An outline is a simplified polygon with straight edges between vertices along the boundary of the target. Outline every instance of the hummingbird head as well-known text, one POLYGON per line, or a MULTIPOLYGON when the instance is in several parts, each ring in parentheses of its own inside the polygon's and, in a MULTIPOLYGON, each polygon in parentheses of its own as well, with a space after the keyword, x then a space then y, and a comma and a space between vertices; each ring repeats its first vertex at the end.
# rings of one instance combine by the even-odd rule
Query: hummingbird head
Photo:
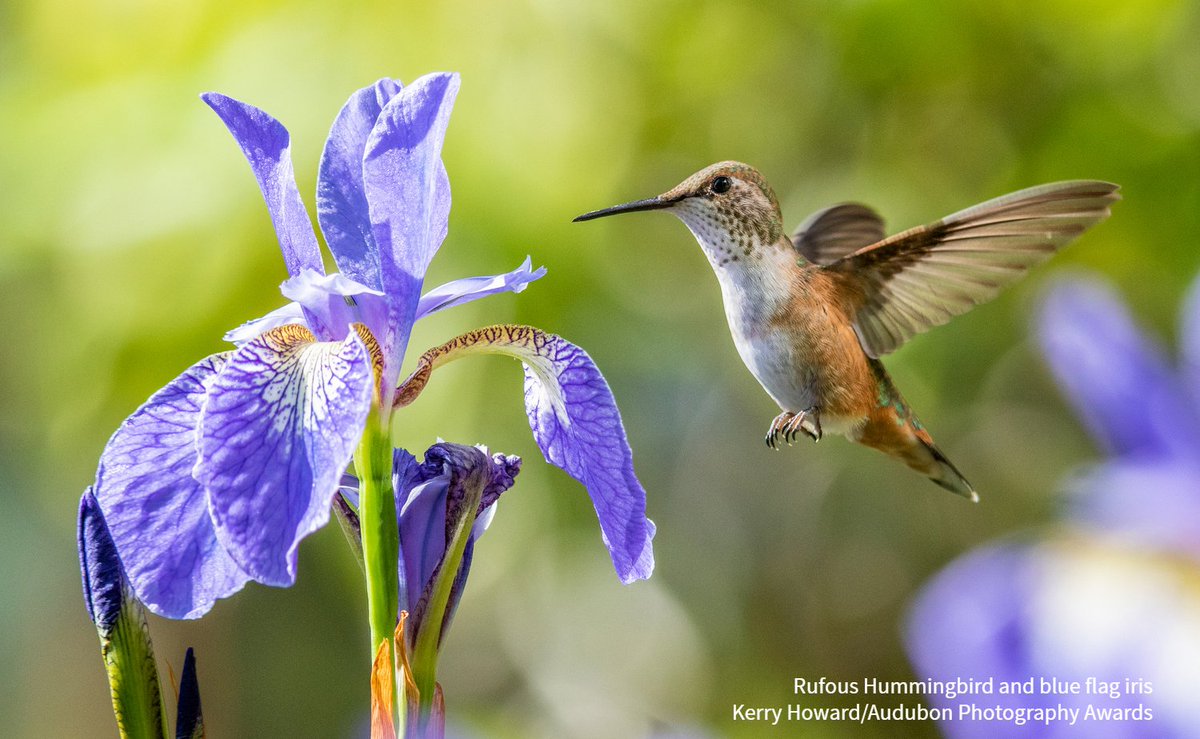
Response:
POLYGON ((623 213, 647 210, 667 210, 681 219, 693 233, 715 266, 722 266, 754 255, 760 246, 778 241, 782 236, 782 216, 776 196, 764 177, 753 167, 739 162, 725 161, 705 167, 662 195, 583 214, 573 220, 577 222, 623 213))

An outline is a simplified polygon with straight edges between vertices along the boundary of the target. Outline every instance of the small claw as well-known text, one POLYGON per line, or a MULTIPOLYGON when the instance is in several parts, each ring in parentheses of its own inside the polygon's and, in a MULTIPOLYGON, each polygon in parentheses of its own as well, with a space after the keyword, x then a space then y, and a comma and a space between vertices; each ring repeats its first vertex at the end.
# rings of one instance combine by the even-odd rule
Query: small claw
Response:
MULTIPOLYGON (((792 418, 792 414, 785 411, 774 418, 765 439, 766 445, 770 448, 778 450, 777 443, 781 432, 785 427, 787 422, 792 418)), ((786 433, 784 437, 786 441, 786 433)))

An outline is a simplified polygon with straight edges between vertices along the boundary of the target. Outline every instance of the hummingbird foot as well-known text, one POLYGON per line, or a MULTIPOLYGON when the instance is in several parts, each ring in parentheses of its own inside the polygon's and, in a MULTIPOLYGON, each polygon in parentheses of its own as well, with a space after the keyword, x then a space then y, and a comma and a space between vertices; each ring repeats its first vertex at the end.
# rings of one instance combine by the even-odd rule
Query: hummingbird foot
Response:
POLYGON ((793 414, 789 412, 785 411, 774 418, 765 437, 764 441, 769 448, 778 449, 776 443, 781 432, 785 424, 793 418, 793 414))
POLYGON ((819 408, 813 407, 794 415, 784 426, 782 430, 784 438, 790 446, 801 431, 810 437, 815 442, 820 441, 823 435, 820 423, 819 408))
POLYGON ((822 438, 822 431, 819 418, 819 409, 813 407, 799 413, 785 411, 777 416, 773 420, 765 439, 766 446, 776 449, 780 438, 790 446, 796 440, 798 433, 802 431, 816 442, 822 438))

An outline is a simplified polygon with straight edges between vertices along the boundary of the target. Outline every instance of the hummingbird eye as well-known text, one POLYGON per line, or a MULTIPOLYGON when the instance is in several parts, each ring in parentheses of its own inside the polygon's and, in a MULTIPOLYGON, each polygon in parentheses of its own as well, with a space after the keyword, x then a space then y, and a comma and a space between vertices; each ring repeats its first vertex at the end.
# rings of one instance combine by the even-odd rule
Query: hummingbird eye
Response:
POLYGON ((729 191, 732 186, 732 179, 726 176, 718 176, 712 180, 710 187, 711 191, 716 194, 723 194, 729 191))

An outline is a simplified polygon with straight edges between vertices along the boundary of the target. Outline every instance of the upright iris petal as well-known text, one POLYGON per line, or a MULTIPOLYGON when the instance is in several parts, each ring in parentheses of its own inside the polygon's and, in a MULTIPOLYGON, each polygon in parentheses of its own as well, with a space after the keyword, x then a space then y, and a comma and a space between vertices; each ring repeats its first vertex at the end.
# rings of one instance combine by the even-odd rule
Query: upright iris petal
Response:
POLYGON ((274 225, 289 273, 297 274, 304 269, 323 271, 319 247, 305 208, 296 186, 290 152, 290 135, 280 123, 260 109, 217 93, 206 93, 201 97, 222 119, 243 151, 259 184, 274 225))
POLYGON ((458 75, 430 74, 417 80, 384 106, 367 140, 363 158, 363 179, 372 231, 380 261, 382 287, 389 300, 387 335, 380 340, 385 347, 383 379, 385 402, 390 400, 416 314, 425 272, 447 232, 450 197, 449 181, 441 157, 442 142, 459 85, 458 75))
POLYGON ((363 174, 363 157, 367 142, 383 109, 403 89, 399 82, 391 79, 381 79, 373 85, 359 90, 351 96, 334 121, 322 155, 318 173, 317 207, 320 226, 339 269, 353 279, 378 290, 382 290, 380 259, 372 230, 363 174))
POLYGON ((1194 411, 1185 400, 1182 386, 1158 345, 1142 333, 1110 288, 1096 281, 1078 279, 1062 282, 1047 298, 1039 334, 1046 358, 1092 435, 1111 452, 1132 456, 1159 456, 1200 446, 1200 432, 1194 411))

